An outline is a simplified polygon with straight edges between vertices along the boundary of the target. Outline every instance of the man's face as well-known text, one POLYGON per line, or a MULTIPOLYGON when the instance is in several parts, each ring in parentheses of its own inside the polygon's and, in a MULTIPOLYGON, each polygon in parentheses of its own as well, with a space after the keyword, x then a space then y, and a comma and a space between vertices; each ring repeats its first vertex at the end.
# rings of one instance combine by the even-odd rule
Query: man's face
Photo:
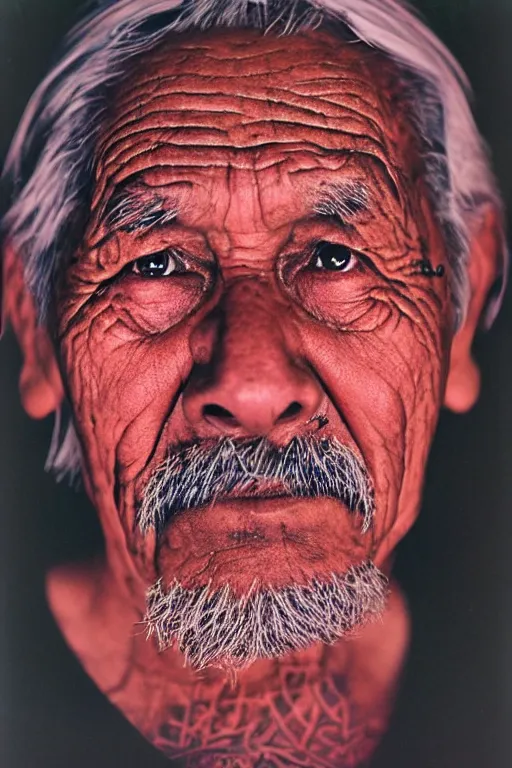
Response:
POLYGON ((85 452, 85 484, 109 531, 118 520, 144 583, 177 581, 186 588, 230 586, 236 595, 244 595, 256 579, 277 589, 329 578, 371 559, 380 567, 412 522, 418 506, 425 463, 443 392, 452 321, 446 277, 426 277, 416 263, 427 257, 434 267, 446 263, 444 248, 427 201, 416 144, 392 65, 362 45, 344 44, 319 31, 290 38, 242 32, 178 38, 140 61, 118 92, 96 153, 96 183, 91 216, 84 242, 64 278, 58 303, 58 331, 63 370, 85 452), (326 484, 308 495, 313 476, 300 479, 300 465, 311 467, 315 450, 326 484), (348 484, 359 478, 354 501, 345 485, 337 497, 327 479, 348 466, 348 484), (290 460, 297 492, 282 480, 290 460), (172 473, 180 480, 170 502, 172 473))

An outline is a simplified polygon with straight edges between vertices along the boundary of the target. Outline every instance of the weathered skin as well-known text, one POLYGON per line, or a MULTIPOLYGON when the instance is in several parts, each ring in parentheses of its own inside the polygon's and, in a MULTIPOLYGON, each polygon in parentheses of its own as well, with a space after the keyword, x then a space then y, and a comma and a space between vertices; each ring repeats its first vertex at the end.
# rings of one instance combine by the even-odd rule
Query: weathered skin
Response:
MULTIPOLYGON (((326 38, 302 38, 300 48, 284 40, 248 36, 186 41, 153 55, 123 89, 98 152, 97 185, 91 220, 82 252, 70 268, 62 292, 59 326, 63 364, 91 469, 86 472, 99 508, 115 503, 115 483, 122 523, 131 546, 146 554, 141 576, 154 580, 152 540, 146 546, 133 533, 133 500, 170 445, 196 438, 264 434, 279 443, 316 427, 305 423, 320 411, 330 419, 323 433, 337 437, 363 455, 375 483, 378 514, 373 531, 361 546, 382 564, 416 511, 422 474, 441 399, 450 319, 446 281, 410 275, 426 242, 434 267, 446 259, 414 160, 414 148, 393 109, 392 81, 378 56, 365 55, 361 46, 341 47, 326 38), (100 218, 117 185, 135 174, 181 209, 178 222, 140 235, 107 231, 100 218), (322 182, 361 179, 370 189, 373 210, 344 231, 335 223, 312 220, 314 202, 322 182), (98 289, 134 260, 167 247, 179 248, 191 264, 185 275, 152 281, 125 274, 98 294, 98 289), (303 272, 317 239, 345 243, 362 256, 350 273, 303 272), (202 415, 204 405, 222 405, 234 418, 202 415), (301 406, 291 418, 285 411, 294 402, 301 406)), ((328 523, 324 502, 306 503, 293 516, 297 525, 312 514, 316 523, 328 523)), ((187 536, 187 515, 175 524, 174 536, 187 536)), ((321 563, 329 571, 341 565, 335 554, 321 563)), ((217 531, 218 511, 203 523, 217 531)), ((320 549, 324 539, 319 531, 313 544, 320 549)), ((192 553, 180 546, 179 559, 192 553)), ((326 545, 336 533, 328 527, 326 545)), ((232 546, 224 527, 224 546, 232 546)), ((173 566, 180 575, 181 559, 173 566)))
POLYGON ((144 590, 161 575, 190 585, 231 583, 241 593, 258 577, 279 586, 341 571, 367 558, 388 571, 390 554, 417 514, 427 454, 445 392, 453 322, 447 279, 426 278, 412 264, 424 258, 447 268, 445 249, 426 194, 416 140, 394 65, 361 45, 343 44, 318 31, 289 39, 238 31, 177 38, 137 63, 117 94, 97 155, 96 188, 87 236, 58 289, 57 332, 60 366, 84 449, 86 486, 106 532, 106 562, 51 575, 48 597, 64 632, 88 672, 139 729, 170 756, 188 755, 190 766, 356 766, 368 758, 385 726, 407 640, 406 610, 395 586, 382 624, 365 628, 355 639, 254 666, 241 674, 233 692, 219 672, 190 673, 173 649, 161 655, 132 626, 142 618, 144 590), (339 439, 364 459, 375 486, 376 518, 368 534, 338 503, 328 499, 296 501, 286 507, 261 500, 232 502, 177 517, 161 547, 134 527, 135 501, 170 446, 191 440, 264 435, 279 444, 319 428, 311 419, 321 412, 329 421, 318 434, 339 439), (149 199, 156 194, 180 212, 174 221, 136 233, 111 227, 104 212, 127 178, 149 199), (368 190, 369 209, 354 213, 348 225, 315 215, 315 203, 325 183, 361 182, 368 190), (128 270, 133 261, 171 247, 182 253, 183 273, 146 280, 128 270), (319 240, 348 245, 355 257, 349 271, 306 270, 319 240), (257 529, 259 542, 242 534, 257 529))

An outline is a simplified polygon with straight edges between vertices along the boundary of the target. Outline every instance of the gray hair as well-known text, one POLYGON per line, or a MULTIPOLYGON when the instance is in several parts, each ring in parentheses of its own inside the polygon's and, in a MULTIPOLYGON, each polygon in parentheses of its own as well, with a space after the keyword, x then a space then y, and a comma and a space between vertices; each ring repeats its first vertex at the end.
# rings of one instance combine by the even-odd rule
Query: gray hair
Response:
POLYGON ((331 573, 329 579, 314 579, 305 585, 294 584, 280 589, 255 581, 246 595, 238 598, 228 584, 217 590, 212 590, 210 584, 193 589, 184 588, 176 579, 167 589, 161 579, 147 591, 144 622, 148 636, 155 636, 160 652, 174 646, 185 656, 185 664, 196 670, 211 666, 232 671, 246 668, 258 659, 277 657, 307 648, 317 642, 332 644, 383 614, 389 590, 386 576, 369 561, 351 567, 343 574, 331 573))
MULTIPOLYGON (((3 233, 23 260, 27 284, 34 296, 41 322, 46 321, 57 271, 78 245, 86 224, 93 181, 94 149, 101 130, 111 88, 120 81, 131 58, 153 48, 169 33, 224 27, 250 27, 286 35, 326 24, 341 36, 347 33, 393 58, 410 93, 413 119, 422 144, 426 180, 434 210, 447 245, 450 283, 458 328, 466 315, 470 292, 467 271, 469 244, 487 204, 501 212, 502 204, 484 143, 475 124, 468 101, 470 88, 464 72, 445 46, 400 0, 182 0, 98 0, 96 7, 68 36, 60 59, 32 95, 8 152, 3 176, 13 191, 11 204, 3 220, 3 233)), ((503 276, 500 291, 489 300, 486 319, 489 326, 498 312, 503 295, 507 268, 507 251, 502 228, 503 276)), ((77 468, 66 455, 76 458, 76 447, 63 455, 62 446, 54 446, 61 472, 77 468)), ((69 428, 66 432, 68 445, 74 447, 69 428)))

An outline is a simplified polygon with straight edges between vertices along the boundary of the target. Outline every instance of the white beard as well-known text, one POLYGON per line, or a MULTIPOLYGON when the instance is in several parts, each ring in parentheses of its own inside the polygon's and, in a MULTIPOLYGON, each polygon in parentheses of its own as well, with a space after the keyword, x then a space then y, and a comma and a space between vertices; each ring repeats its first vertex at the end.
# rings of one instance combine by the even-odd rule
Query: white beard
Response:
POLYGON ((279 589, 258 586, 256 581, 245 596, 237 597, 228 585, 217 591, 210 591, 209 586, 193 589, 185 589, 175 580, 166 592, 161 580, 148 590, 145 620, 148 636, 155 635, 160 651, 176 646, 184 655, 186 664, 196 670, 211 666, 231 670, 244 669, 258 659, 278 657, 290 652, 307 648, 319 641, 332 644, 369 620, 382 615, 388 592, 387 579, 370 561, 350 568, 344 575, 332 574, 329 581, 312 580, 308 585, 294 585, 279 589))

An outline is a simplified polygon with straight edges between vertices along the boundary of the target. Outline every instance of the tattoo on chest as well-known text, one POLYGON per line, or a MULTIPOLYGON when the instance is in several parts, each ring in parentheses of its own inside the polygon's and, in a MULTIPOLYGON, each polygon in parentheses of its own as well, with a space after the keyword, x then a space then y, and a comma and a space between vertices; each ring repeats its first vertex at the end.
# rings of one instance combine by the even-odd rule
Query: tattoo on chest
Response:
POLYGON ((333 676, 323 681, 310 684, 306 682, 304 672, 288 671, 283 677, 281 690, 253 696, 245 695, 227 683, 219 688, 217 693, 208 697, 199 695, 187 705, 174 705, 167 708, 164 720, 150 736, 150 740, 170 758, 184 758, 187 768, 287 768, 292 765, 307 768, 354 768, 362 765, 368 760, 384 730, 386 717, 381 712, 358 717, 349 703, 344 676, 333 676))

